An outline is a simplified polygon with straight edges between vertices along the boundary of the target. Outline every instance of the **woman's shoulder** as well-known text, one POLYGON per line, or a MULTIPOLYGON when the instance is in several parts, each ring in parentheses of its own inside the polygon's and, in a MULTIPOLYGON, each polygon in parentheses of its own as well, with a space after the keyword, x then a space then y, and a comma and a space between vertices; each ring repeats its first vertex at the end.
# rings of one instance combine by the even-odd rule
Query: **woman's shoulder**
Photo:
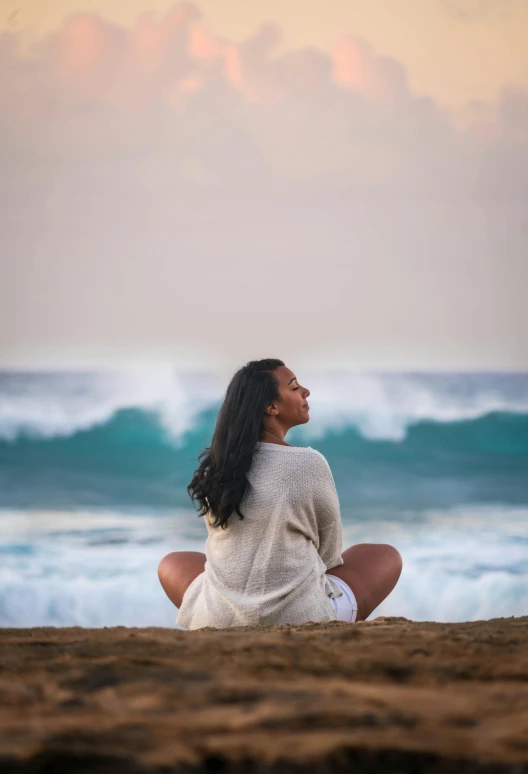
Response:
POLYGON ((319 471, 324 474, 330 469, 325 456, 318 450, 309 446, 292 446, 269 443, 257 442, 257 448, 259 452, 259 457, 263 459, 274 461, 282 468, 287 465, 297 469, 308 467, 313 474, 319 471))
POLYGON ((325 456, 318 450, 311 447, 306 447, 310 449, 312 458, 323 462, 327 464, 328 464, 325 456))
POLYGON ((279 444, 264 442, 257 442, 256 449, 264 454, 274 455, 280 458, 283 463, 287 458, 293 460, 300 459, 316 459, 326 461, 322 453, 310 446, 295 446, 284 444, 279 444))
POLYGON ((314 476, 318 479, 322 479, 327 480, 333 477, 330 466, 326 458, 322 453, 315 449, 312 449, 313 454, 310 459, 311 464, 314 476))

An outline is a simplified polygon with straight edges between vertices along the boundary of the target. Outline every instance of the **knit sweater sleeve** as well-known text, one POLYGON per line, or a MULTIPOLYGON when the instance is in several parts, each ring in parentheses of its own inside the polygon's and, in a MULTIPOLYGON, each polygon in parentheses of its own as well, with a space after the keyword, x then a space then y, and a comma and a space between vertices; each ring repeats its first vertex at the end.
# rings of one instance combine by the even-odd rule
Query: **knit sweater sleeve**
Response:
POLYGON ((342 527, 340 511, 340 505, 334 479, 329 465, 325 457, 318 452, 316 463, 316 475, 314 491, 314 505, 319 543, 318 551, 328 570, 344 563, 342 556, 342 527))

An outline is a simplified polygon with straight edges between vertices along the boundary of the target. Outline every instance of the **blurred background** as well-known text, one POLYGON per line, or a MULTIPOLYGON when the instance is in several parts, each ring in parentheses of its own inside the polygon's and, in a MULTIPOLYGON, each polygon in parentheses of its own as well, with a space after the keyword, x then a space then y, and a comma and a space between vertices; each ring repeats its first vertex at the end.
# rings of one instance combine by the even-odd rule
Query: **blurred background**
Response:
POLYGON ((391 542, 403 554, 404 568, 398 587, 372 615, 402 615, 415 620, 462 621, 528 614, 528 90, 528 4, 523 0, 341 0, 332 2, 200 0, 196 4, 153 0, 3 0, 0 16, 0 626, 175 626, 176 612, 157 579, 157 564, 169 550, 203 549, 206 531, 186 492, 201 450, 210 443, 216 416, 231 375, 245 362, 264 357, 281 357, 310 391, 310 422, 289 432, 287 442, 320 450, 330 463, 341 503, 345 547, 356 542, 391 542))

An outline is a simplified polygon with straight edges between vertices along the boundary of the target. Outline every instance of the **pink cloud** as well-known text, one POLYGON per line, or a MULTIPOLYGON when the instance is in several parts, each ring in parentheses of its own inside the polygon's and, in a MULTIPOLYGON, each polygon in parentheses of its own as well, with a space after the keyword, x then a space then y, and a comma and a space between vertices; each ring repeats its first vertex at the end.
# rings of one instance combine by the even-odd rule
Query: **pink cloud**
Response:
POLYGON ((265 25, 242 43, 228 40, 208 29, 195 5, 180 2, 161 17, 143 13, 130 30, 109 23, 91 13, 70 16, 58 32, 45 38, 26 59, 18 55, 14 36, 0 36, 0 108, 9 146, 48 156, 107 158, 124 153, 165 153, 175 160, 180 175, 191 169, 195 178, 228 184, 239 177, 259 175, 286 181, 348 181, 407 186, 452 185, 454 181, 484 179, 488 149, 523 146, 526 137, 525 94, 505 91, 497 108, 476 115, 472 128, 460 133, 432 100, 410 94, 403 65, 392 58, 381 56, 364 40, 353 35, 345 36, 330 54, 313 47, 277 51, 282 31, 274 24, 265 25))
POLYGON ((367 42, 360 38, 349 35, 341 40, 333 52, 334 69, 333 73, 335 81, 342 87, 354 91, 381 102, 395 102, 409 97, 405 71, 401 64, 392 58, 378 56, 367 42))
POLYGON ((66 20, 62 31, 58 39, 58 52, 61 67, 81 76, 99 67, 104 67, 106 58, 115 46, 116 41, 108 24, 103 24, 96 16, 85 14, 79 14, 66 20))
MULTIPOLYGON (((55 93, 68 88, 78 89, 80 95, 101 103, 111 100, 116 104, 127 102, 129 93, 134 90, 147 104, 155 93, 162 94, 168 84, 174 89, 174 80, 187 84, 189 76, 213 83, 223 79, 224 86, 235 89, 252 102, 280 101, 317 92, 321 87, 332 89, 332 79, 341 87, 383 101, 390 94, 394 99, 405 91, 403 70, 398 63, 376 57, 366 43, 351 37, 343 40, 332 58, 317 49, 304 49, 285 52, 276 57, 273 53, 282 35, 277 25, 265 25, 251 38, 239 44, 216 35, 203 24, 197 7, 187 3, 179 3, 158 19, 151 13, 141 15, 131 30, 119 28, 92 14, 77 14, 68 18, 59 32, 45 40, 34 52, 40 68, 44 68, 45 81, 55 93)), ((189 92, 186 84, 182 90, 189 92)))
POLYGON ((223 42, 217 37, 210 33, 203 25, 197 23, 190 26, 189 32, 188 51, 191 57, 198 60, 207 60, 217 58, 221 55, 224 49, 223 42))

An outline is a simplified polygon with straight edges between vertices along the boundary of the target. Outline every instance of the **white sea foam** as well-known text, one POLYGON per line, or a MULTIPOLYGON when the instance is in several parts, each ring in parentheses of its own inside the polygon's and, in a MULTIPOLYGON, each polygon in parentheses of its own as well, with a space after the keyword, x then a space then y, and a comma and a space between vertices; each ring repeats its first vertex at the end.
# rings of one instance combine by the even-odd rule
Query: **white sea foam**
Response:
POLYGON ((221 397, 221 388, 212 376, 204 378, 202 374, 178 373, 171 367, 157 365, 149 368, 129 369, 115 373, 55 373, 32 375, 9 375, 0 382, 0 438, 11 441, 21 434, 37 438, 48 438, 72 435, 78 431, 104 424, 120 409, 139 408, 156 412, 175 441, 194 426, 198 414, 206 407, 215 403, 221 397))
POLYGON ((366 438, 402 440, 411 424, 424 419, 446 422, 477 418, 491 412, 528 413, 528 373, 515 375, 483 374, 462 374, 456 375, 434 374, 361 374, 350 372, 336 372, 332 374, 307 373, 301 382, 310 388, 310 422, 302 428, 308 441, 323 437, 328 430, 338 431, 347 425, 354 425, 366 438))
MULTIPOLYGON (((0 379, 0 438, 12 440, 22 433, 35 437, 67 436, 107 422, 119 409, 137 408, 155 411, 176 445, 183 434, 193 428, 200 411, 219 404, 227 387, 219 373, 176 372, 174 368, 157 364, 146 368, 129 368, 118 373, 43 374, 4 376, 0 379)), ((528 374, 469 374, 454 375, 434 374, 364 374, 353 372, 338 371, 329 373, 316 372, 299 374, 299 378, 310 390, 310 422, 302 427, 302 440, 308 442, 323 437, 328 430, 341 430, 343 426, 354 425, 366 438, 402 440, 410 424, 422 419, 444 422, 476 418, 492 411, 528 413, 528 374)))
MULTIPOLYGON (((206 534, 204 522, 189 510, 164 515, 98 513, 0 512, 0 626, 76 625, 89 626, 174 626, 176 611, 160 587, 156 566, 164 555, 174 550, 203 550, 206 534)), ((343 525, 344 547, 362 542, 391 543, 401 552, 405 566, 395 590, 371 615, 401 615, 413 620, 466 621, 528 614, 528 509, 475 507, 426 512, 417 522, 398 523, 386 521, 343 525)))

